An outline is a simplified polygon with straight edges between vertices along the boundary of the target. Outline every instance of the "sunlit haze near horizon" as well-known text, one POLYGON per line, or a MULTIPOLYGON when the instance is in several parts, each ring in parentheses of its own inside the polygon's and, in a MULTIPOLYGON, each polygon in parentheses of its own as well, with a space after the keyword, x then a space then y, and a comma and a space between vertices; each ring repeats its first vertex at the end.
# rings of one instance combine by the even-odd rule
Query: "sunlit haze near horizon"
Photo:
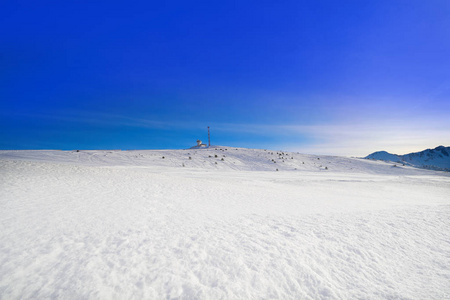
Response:
POLYGON ((419 151, 441 145, 450 146, 450 1, 431 1, 169 1, 19 1, 4 1, 0 13, 0 80, 0 149, 183 149, 194 145, 197 139, 207 141, 207 126, 211 126, 211 144, 292 151, 305 153, 362 156, 381 150, 399 154, 419 151))

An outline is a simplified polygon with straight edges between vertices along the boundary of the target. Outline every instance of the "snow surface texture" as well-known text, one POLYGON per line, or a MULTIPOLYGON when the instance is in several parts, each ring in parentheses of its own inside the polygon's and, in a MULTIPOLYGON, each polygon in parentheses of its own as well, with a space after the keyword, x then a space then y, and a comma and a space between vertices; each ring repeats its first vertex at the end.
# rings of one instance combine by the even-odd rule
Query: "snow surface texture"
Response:
POLYGON ((9 299, 266 299, 450 299, 450 173, 395 166, 391 163, 339 157, 304 155, 293 153, 223 147, 216 149, 143 151, 0 151, 0 299, 9 299))
POLYGON ((450 171, 450 147, 439 146, 434 149, 427 149, 420 152, 407 154, 403 155, 391 154, 385 151, 381 151, 375 152, 364 158, 368 159, 381 160, 400 163, 411 166, 428 169, 446 171, 450 171))

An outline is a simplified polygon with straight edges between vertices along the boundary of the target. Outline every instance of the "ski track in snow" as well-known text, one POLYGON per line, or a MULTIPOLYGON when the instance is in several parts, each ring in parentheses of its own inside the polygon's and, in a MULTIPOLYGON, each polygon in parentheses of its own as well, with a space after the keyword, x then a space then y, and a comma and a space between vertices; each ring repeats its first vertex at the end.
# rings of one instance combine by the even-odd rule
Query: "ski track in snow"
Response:
POLYGON ((94 151, 69 152, 57 151, 0 151, 0 299, 267 299, 450 299, 450 173, 395 167, 391 164, 347 158, 307 155, 284 153, 284 163, 269 151, 229 148, 225 150, 94 151))

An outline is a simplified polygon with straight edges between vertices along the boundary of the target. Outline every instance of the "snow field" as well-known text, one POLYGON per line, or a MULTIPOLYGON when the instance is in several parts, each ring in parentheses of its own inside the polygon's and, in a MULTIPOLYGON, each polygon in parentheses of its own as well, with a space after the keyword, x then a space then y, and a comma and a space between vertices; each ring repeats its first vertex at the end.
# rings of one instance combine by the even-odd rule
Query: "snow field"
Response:
POLYGON ((448 173, 394 167, 384 163, 330 157, 319 160, 329 160, 334 169, 325 171, 314 165, 317 156, 299 156, 307 165, 304 170, 293 171, 290 165, 283 171, 267 171, 264 150, 240 150, 218 167, 208 161, 202 164, 200 158, 209 158, 208 152, 191 154, 191 167, 181 167, 186 151, 117 152, 105 157, 103 152, 81 153, 79 160, 70 160, 78 154, 59 151, 0 153, 0 298, 127 299, 157 298, 208 299, 278 298, 283 299, 347 299, 354 298, 377 299, 444 299, 450 296, 450 179, 448 173))

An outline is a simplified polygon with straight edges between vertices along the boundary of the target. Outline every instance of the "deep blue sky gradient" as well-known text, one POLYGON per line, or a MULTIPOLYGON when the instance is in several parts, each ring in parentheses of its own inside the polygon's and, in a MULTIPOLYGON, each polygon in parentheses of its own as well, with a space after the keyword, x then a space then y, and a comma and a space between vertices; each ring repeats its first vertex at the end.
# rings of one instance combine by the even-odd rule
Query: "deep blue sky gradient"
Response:
POLYGON ((370 153, 385 145, 384 150, 408 151, 450 143, 449 119, 450 115, 450 1, 359 1, 76 1, 5 1, 0 8, 0 149, 142 149, 185 148, 194 144, 197 138, 206 139, 206 126, 211 126, 214 144, 352 155, 370 153))

